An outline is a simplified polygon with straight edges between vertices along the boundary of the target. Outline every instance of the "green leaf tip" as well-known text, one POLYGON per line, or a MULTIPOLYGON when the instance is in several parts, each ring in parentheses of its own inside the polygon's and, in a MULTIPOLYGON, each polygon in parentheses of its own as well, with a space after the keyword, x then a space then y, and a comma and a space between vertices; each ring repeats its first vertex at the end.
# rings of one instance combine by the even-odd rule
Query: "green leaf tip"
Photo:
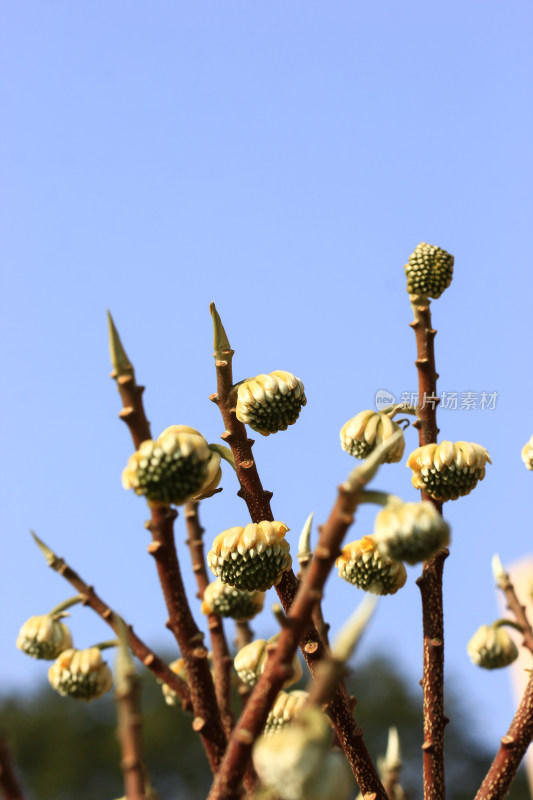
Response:
POLYGON ((128 632, 127 627, 123 619, 119 616, 115 614, 114 619, 118 636, 119 644, 115 661, 115 681, 116 691, 119 693, 127 691, 130 685, 131 678, 136 679, 136 673, 134 663, 130 651, 128 640, 128 632))
POLYGON ((210 305, 210 312, 213 318, 214 334, 214 348, 215 356, 220 353, 226 352, 232 350, 226 333, 219 314, 217 310, 214 301, 210 305))
POLYGON ((108 325, 108 330, 110 357, 114 373, 114 377, 118 378, 123 375, 129 375, 133 377, 134 369, 125 351, 121 341, 116 327, 110 311, 107 311, 108 325))
POLYGON ((31 534, 35 542, 49 565, 51 566, 57 561, 57 557, 55 553, 36 535, 34 531, 30 531, 31 534))

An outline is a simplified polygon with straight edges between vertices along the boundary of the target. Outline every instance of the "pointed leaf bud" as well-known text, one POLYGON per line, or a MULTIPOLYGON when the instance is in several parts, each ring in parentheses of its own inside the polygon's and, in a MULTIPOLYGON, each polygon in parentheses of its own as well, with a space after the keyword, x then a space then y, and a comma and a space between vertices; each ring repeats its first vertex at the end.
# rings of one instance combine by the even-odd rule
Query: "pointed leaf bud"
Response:
POLYGON ((264 602, 264 593, 259 591, 249 592, 224 583, 218 578, 206 587, 202 604, 202 614, 215 614, 223 617, 230 618, 240 621, 250 620, 262 610, 264 602))
POLYGON ((263 521, 259 523, 250 523, 244 527, 234 527, 224 531, 215 538, 213 545, 207 556, 208 565, 212 572, 225 583, 247 591, 265 591, 280 582, 283 573, 291 567, 292 561, 289 550, 289 545, 284 538, 289 529, 283 522, 273 521, 263 521))
POLYGON ((428 559, 439 549, 448 545, 450 534, 449 526, 436 509, 431 502, 407 503, 398 501, 389 503, 376 517, 374 532, 374 537, 382 554, 389 558, 403 561, 412 565, 428 559))
POLYGON ((461 496, 468 495, 481 479, 485 478, 485 465, 491 461, 487 450, 478 444, 463 442, 455 442, 444 441, 439 444, 429 444, 418 448, 411 453, 406 465, 413 470, 412 483, 415 488, 424 490, 429 496, 438 501, 455 500, 461 496))
MULTIPOLYGON (((254 686, 265 668, 268 655, 267 645, 275 644, 280 635, 277 634, 267 641, 263 639, 258 639, 251 642, 240 649, 234 660, 234 667, 240 680, 250 686, 254 686)), ((302 675, 302 668, 297 655, 295 654, 291 667, 291 671, 283 684, 284 689, 298 682, 302 675)))
POLYGON ((533 470, 533 435, 522 449, 521 453, 522 459, 528 470, 533 470))
MULTIPOLYGON (((344 450, 356 458, 364 459, 382 443, 387 440, 396 432, 402 433, 400 426, 386 414, 366 409, 344 424, 340 432, 341 445, 344 450)), ((401 460, 405 446, 403 434, 398 439, 396 446, 388 453, 385 459, 386 463, 394 463, 401 460)))
POLYGON ((67 626, 49 614, 38 616, 33 616, 28 619, 21 628, 16 641, 16 647, 28 655, 36 659, 55 660, 63 651, 72 647, 72 640, 70 632, 67 626))
POLYGON ((420 295, 437 299, 451 283, 453 274, 454 256, 439 247, 422 242, 415 249, 409 258, 405 268, 407 280, 407 289, 409 294, 420 295))
POLYGON ((242 422, 249 425, 252 429, 266 436, 282 430, 295 423, 300 413, 301 407, 306 404, 303 382, 288 371, 276 371, 267 375, 261 374, 240 384, 237 391, 236 417, 242 422))
POLYGON ((110 358, 114 373, 113 377, 117 378, 123 375, 128 375, 133 376, 134 369, 124 349, 110 311, 107 312, 108 322, 108 331, 110 354, 110 358))
POLYGON ((122 484, 125 489, 133 489, 137 495, 144 495, 150 503, 156 503, 180 505, 200 493, 204 486, 215 481, 218 473, 220 458, 209 450, 207 442, 199 432, 187 426, 173 426, 165 430, 157 441, 146 440, 130 458, 122 476, 122 484), (216 473, 212 475, 211 468, 217 458, 216 473))
POLYGON ((309 693, 301 690, 294 690, 290 692, 281 691, 278 695, 270 712, 263 732, 264 736, 271 736, 276 734, 285 728, 301 713, 307 702, 309 697, 309 693))
POLYGON ((406 583, 407 575, 404 565, 399 561, 394 561, 381 553, 373 536, 365 536, 360 540, 352 542, 344 546, 340 555, 335 562, 340 577, 360 589, 378 595, 394 594, 406 583))
POLYGON ((90 701, 98 698, 110 690, 113 682, 111 671, 106 662, 103 661, 101 651, 97 646, 82 650, 68 649, 61 653, 49 670, 48 677, 52 687, 62 695, 70 697, 77 700, 90 701))
POLYGON ((516 660, 518 656, 518 649, 507 631, 502 626, 493 625, 481 625, 468 643, 467 652, 472 662, 478 666, 487 669, 495 669, 507 666, 516 660))

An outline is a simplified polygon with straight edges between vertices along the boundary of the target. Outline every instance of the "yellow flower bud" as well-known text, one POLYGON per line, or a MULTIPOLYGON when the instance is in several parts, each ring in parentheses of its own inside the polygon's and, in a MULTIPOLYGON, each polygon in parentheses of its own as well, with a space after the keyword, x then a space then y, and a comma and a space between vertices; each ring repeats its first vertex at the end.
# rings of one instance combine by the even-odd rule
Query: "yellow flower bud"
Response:
MULTIPOLYGON (((181 706, 181 698, 173 689, 166 684, 162 684, 162 690, 163 696, 166 704, 170 706, 181 706)), ((179 658, 169 664, 169 668, 179 677, 187 683, 188 683, 187 674, 185 668, 183 658, 179 658)))
POLYGON ((430 501, 415 503, 404 503, 400 501, 392 501, 377 516, 375 522, 374 537, 380 551, 383 555, 392 559, 400 560, 412 565, 430 558, 437 550, 448 545, 450 532, 449 526, 430 501))
POLYGON ((529 440, 524 446, 521 451, 522 459, 528 470, 533 470, 533 435, 529 440))
POLYGON ((72 647, 72 640, 70 632, 66 625, 49 615, 31 616, 21 628, 15 645, 26 654, 36 659, 53 660, 63 651, 72 647))
MULTIPOLYGON (((265 668, 268 656, 267 645, 275 644, 279 636, 279 633, 267 641, 263 639, 254 640, 240 649, 234 660, 234 667, 240 680, 250 686, 254 686, 265 668)), ((283 684, 284 689, 298 682, 302 675, 302 668, 297 655, 295 654, 291 667, 291 671, 283 684)))
POLYGON ((220 616, 232 618, 236 620, 247 620, 251 619, 262 610, 264 601, 264 593, 259 591, 250 592, 238 589, 223 582, 219 577, 205 589, 202 605, 202 614, 216 614, 220 616))
POLYGON ((110 690, 113 682, 111 670, 103 660, 101 652, 97 646, 82 650, 68 649, 61 653, 49 669, 48 676, 51 686, 62 695, 78 700, 90 701, 98 698, 110 690))
MULTIPOLYGON (((343 425, 340 432, 341 446, 345 451, 359 459, 364 459, 379 445, 388 439, 395 433, 401 430, 400 426, 386 414, 365 409, 343 425)), ((394 463, 401 460, 405 446, 405 441, 402 435, 395 447, 389 453, 386 459, 386 463, 394 463)))
POLYGON ((278 733, 295 719, 302 711, 305 706, 309 696, 308 692, 300 690, 294 690, 290 692, 281 691, 278 695, 272 708, 268 716, 263 735, 270 736, 278 733))
POLYGON ((432 498, 439 501, 454 500, 461 496, 468 495, 477 484, 485 475, 485 464, 491 462, 488 452, 482 446, 473 443, 444 441, 439 444, 429 444, 418 448, 411 453, 406 464, 413 470, 412 483, 415 488, 422 489, 432 498))
POLYGON ((507 666, 515 661, 518 657, 518 649, 507 631, 500 625, 481 625, 469 642, 467 647, 467 651, 472 663, 486 669, 495 669, 507 666))
POLYGON ((249 425, 252 429, 266 436, 282 430, 295 423, 300 413, 301 407, 306 404, 303 382, 288 371, 276 371, 269 374, 261 374, 240 384, 237 391, 236 417, 242 422, 249 425))
POLYGON ((407 280, 407 289, 410 294, 421 295, 432 298, 437 299, 451 283, 453 274, 454 256, 439 247, 422 242, 415 249, 409 258, 405 268, 407 280))
POLYGON ((180 505, 202 492, 203 487, 214 482, 220 462, 220 457, 213 459, 213 454, 203 436, 193 429, 186 426, 172 426, 164 431, 157 441, 146 440, 130 458, 122 476, 122 483, 125 489, 133 489, 137 495, 144 495, 151 504, 171 504, 180 505), (216 461, 214 474, 211 470, 216 461))
POLYGON ((405 584, 407 577, 405 568, 401 561, 393 560, 381 553, 373 536, 365 536, 360 540, 352 542, 344 546, 341 553, 336 562, 340 577, 358 588, 371 593, 381 595, 394 594, 405 584))
POLYGON ((289 550, 289 544, 284 540, 285 533, 290 529, 282 522, 263 521, 259 523, 251 523, 243 527, 233 527, 223 532, 216 537, 207 556, 208 565, 212 572, 225 583, 247 591, 265 591, 278 583, 286 570, 290 569, 292 562, 289 550))

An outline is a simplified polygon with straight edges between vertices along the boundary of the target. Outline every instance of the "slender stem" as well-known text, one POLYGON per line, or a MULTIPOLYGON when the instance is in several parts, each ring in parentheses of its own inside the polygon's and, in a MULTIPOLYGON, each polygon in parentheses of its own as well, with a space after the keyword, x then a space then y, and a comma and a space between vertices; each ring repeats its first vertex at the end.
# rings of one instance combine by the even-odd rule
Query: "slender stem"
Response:
POLYGON ((4 800, 24 800, 24 795, 14 771, 10 750, 4 737, 0 735, 0 791, 4 800))
MULTIPOLYGON (((211 308, 215 327, 215 363, 217 378, 217 392, 209 398, 218 406, 226 429, 221 438, 230 446, 234 456, 236 471, 240 486, 238 494, 245 502, 253 522, 270 521, 274 519, 270 504, 272 493, 263 489, 252 451, 253 440, 248 438, 245 426, 237 419, 234 406, 231 401, 233 384, 232 361, 234 352, 230 347, 216 310, 213 304, 211 308)), ((326 710, 332 720, 339 739, 363 794, 375 792, 378 797, 382 796, 383 789, 376 770, 363 739, 362 731, 355 725, 351 701, 344 684, 340 683, 326 710)), ((316 666, 328 654, 328 645, 319 634, 315 625, 322 623, 318 602, 312 609, 315 624, 308 617, 301 633, 300 647, 313 677, 316 678, 316 666)), ((291 569, 284 573, 276 590, 286 615, 290 613, 300 583, 291 569)))
MULTIPOLYGON (((228 744, 227 751, 207 800, 231 800, 237 796, 238 787, 253 744, 265 725, 269 710, 292 667, 292 661, 299 642, 305 634, 314 607, 321 599, 325 582, 333 565, 344 537, 353 520, 359 494, 363 487, 362 483, 350 491, 343 486, 339 487, 337 499, 327 522, 321 529, 318 546, 301 582, 292 606, 288 611, 286 623, 281 631, 276 648, 272 650, 266 664, 265 669, 252 693, 228 744)), ((375 793, 376 800, 386 800, 386 794, 368 754, 362 758, 361 749, 355 748, 349 755, 357 770, 357 779, 363 795, 375 793)), ((364 747, 361 734, 350 712, 340 728, 341 744, 346 748, 348 739, 357 741, 364 747)))
MULTIPOLYGON (((83 596, 82 604, 89 607, 96 613, 118 634, 119 630, 116 623, 117 613, 96 592, 93 587, 88 585, 63 559, 57 556, 37 537, 33 534, 50 567, 57 572, 75 588, 83 596)), ((190 710, 191 706, 190 695, 187 684, 172 671, 162 659, 135 634, 131 625, 126 625, 127 631, 128 644, 132 652, 154 675, 158 680, 168 685, 181 698, 184 710, 190 710)))
MULTIPOLYGON (((448 549, 441 549, 437 554, 424 563, 422 575, 417 581, 421 594, 423 617, 423 676, 422 680, 424 721, 423 766, 425 800, 443 800, 445 795, 444 754, 444 730, 448 720, 444 713, 444 643, 442 578, 444 562, 448 554, 448 549)), ((412 304, 414 320, 411 324, 416 336, 419 398, 417 421, 413 424, 419 430, 419 442, 421 446, 436 442, 439 431, 437 426, 436 409, 439 401, 436 390, 438 376, 435 365, 434 342, 436 332, 432 327, 429 300, 426 305, 412 304)), ((442 514, 442 503, 436 502, 422 490, 422 499, 431 501, 442 514)))
POLYGON ((77 595, 73 597, 68 599, 57 605, 49 612, 49 616, 53 617, 57 615, 63 616, 63 612, 69 608, 77 604, 82 602, 84 599, 83 595, 77 595))
POLYGON ((117 704, 118 720, 117 734, 121 748, 121 768, 123 772, 126 800, 146 800, 144 767, 142 757, 142 738, 141 734, 142 718, 140 703, 140 680, 132 668, 117 678, 115 696, 117 704))
POLYGON ((525 606, 521 604, 515 590, 514 586, 508 573, 503 572, 498 581, 498 586, 502 591, 506 598, 508 610, 515 616, 523 636, 523 645, 533 653, 533 630, 527 615, 525 606))
MULTIPOLYGON (((209 613, 207 619, 212 648, 215 690, 225 732, 229 737, 235 721, 231 705, 231 672, 232 660, 224 631, 223 623, 220 615, 209 613)), ((192 564, 198 587, 198 599, 203 600, 204 593, 209 583, 203 549, 203 536, 204 530, 201 526, 198 513, 199 502, 190 499, 185 506, 185 517, 188 535, 187 544, 190 550, 192 564)))

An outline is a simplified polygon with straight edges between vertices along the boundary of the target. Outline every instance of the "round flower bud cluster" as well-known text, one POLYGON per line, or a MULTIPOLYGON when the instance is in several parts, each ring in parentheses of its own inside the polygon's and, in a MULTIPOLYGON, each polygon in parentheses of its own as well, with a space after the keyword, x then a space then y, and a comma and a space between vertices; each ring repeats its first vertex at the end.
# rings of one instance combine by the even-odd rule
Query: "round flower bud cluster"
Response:
POLYGON ((339 576, 356 587, 368 592, 379 595, 395 594, 405 583, 407 578, 406 570, 402 562, 393 560, 381 553, 374 536, 365 536, 360 540, 352 542, 344 546, 340 555, 336 560, 339 576))
POLYGON ((259 523, 251 523, 243 527, 233 527, 223 532, 216 537, 206 559, 211 571, 225 583, 247 591, 265 591, 278 583, 286 570, 290 569, 292 562, 288 544, 283 537, 289 529, 283 522, 273 521, 263 521, 259 523))
POLYGON ((278 695, 272 708, 269 713, 263 734, 267 737, 278 733, 297 717, 302 711, 305 706, 309 696, 308 692, 300 690, 294 690, 290 692, 281 691, 278 695))
POLYGON ((282 430, 286 430, 288 426, 294 424, 298 418, 302 406, 306 404, 303 382, 288 371, 275 371, 267 375, 261 374, 240 384, 237 391, 236 417, 242 422, 249 425, 252 429, 266 436, 282 430))
POLYGON ((122 476, 122 484, 125 489, 133 488, 136 494, 145 496, 150 504, 171 504, 180 505, 206 488, 219 480, 220 456, 211 452, 205 439, 197 430, 184 426, 172 426, 162 433, 158 441, 146 440, 130 458, 122 476))
POLYGON ((515 661, 518 656, 518 649, 507 631, 500 625, 481 625, 469 642, 467 648, 468 655, 473 663, 485 669, 495 669, 507 666, 515 661))
POLYGON ((407 280, 407 289, 410 294, 421 295, 432 298, 437 299, 451 283, 453 274, 454 256, 439 247, 422 242, 415 249, 409 258, 405 268, 407 280))
MULTIPOLYGON (((343 425, 340 432, 341 446, 345 451, 359 459, 364 459, 379 445, 388 439, 395 433, 401 430, 400 426, 386 414, 365 409, 343 425)), ((400 461, 404 453, 405 443, 403 435, 396 446, 387 454, 386 463, 394 463, 400 461)))
POLYGON ((428 559, 439 549, 448 545, 450 533, 449 526, 430 501, 425 501, 418 503, 404 503, 398 500, 389 503, 377 516, 375 521, 374 538, 377 543, 381 554, 389 558, 403 561, 412 565, 428 559))
POLYGON ((455 442, 444 441, 439 444, 429 444, 418 448, 411 453, 406 464, 413 470, 412 483, 415 488, 424 490, 429 496, 438 501, 454 500, 461 496, 468 495, 477 484, 485 475, 485 466, 487 462, 491 463, 489 455, 485 448, 477 444, 465 442, 455 442))
POLYGON ((528 470, 533 470, 533 435, 522 449, 521 453, 522 459, 528 470))
MULTIPOLYGON (((181 698, 171 687, 166 684, 162 684, 162 690, 163 696, 166 704, 173 707, 181 705, 181 698)), ((169 667, 179 678, 188 683, 187 674, 185 668, 183 658, 178 658, 178 659, 170 663, 169 667)))
MULTIPOLYGON (((250 686, 254 686, 265 668, 268 656, 268 651, 269 645, 274 645, 277 641, 279 633, 267 641, 263 639, 254 640, 240 649, 234 660, 234 667, 240 680, 250 686)), ((297 655, 295 654, 291 667, 291 671, 283 684, 284 689, 298 682, 302 675, 302 668, 297 655)))
POLYGON ((351 776, 344 757, 339 753, 331 750, 331 726, 327 717, 318 708, 313 707, 304 710, 293 722, 285 727, 275 736, 260 736, 253 749, 253 763, 259 777, 265 787, 272 790, 281 800, 345 800, 351 787, 351 776))
POLYGON ((97 646, 82 650, 68 649, 61 653, 49 669, 48 676, 51 686, 62 695, 78 700, 90 701, 98 698, 110 690, 113 682, 111 670, 103 660, 100 650, 97 646))
POLYGON ((205 590, 201 609, 203 614, 213 614, 242 621, 251 619, 262 610, 264 602, 264 593, 259 591, 252 592, 241 590, 224 583, 218 578, 209 584, 205 590))
POLYGON ((28 655, 37 659, 52 660, 58 657, 63 651, 72 647, 72 640, 70 632, 67 626, 49 614, 30 617, 21 628, 16 641, 16 647, 28 655))

